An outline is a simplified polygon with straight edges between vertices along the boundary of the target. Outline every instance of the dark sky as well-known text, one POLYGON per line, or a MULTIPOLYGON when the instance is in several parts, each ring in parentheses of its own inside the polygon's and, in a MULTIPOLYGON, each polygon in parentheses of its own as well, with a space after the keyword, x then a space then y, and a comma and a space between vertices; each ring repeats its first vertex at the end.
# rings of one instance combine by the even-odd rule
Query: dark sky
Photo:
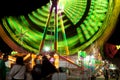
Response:
POLYGON ((1 36, 0 39, 0 51, 4 53, 7 53, 10 54, 8 53, 12 51, 10 47, 1 39, 1 36))
POLYGON ((0 0, 0 17, 7 16, 13 16, 26 15, 26 14, 32 12, 30 11, 37 10, 35 9, 42 7, 40 6, 45 5, 51 0, 0 0))

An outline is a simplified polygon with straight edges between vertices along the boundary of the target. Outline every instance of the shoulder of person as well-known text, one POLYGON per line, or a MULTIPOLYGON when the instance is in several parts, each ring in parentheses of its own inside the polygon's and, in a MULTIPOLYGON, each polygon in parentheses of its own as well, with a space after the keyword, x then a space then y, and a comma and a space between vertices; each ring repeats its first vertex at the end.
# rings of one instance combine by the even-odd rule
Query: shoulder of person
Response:
POLYGON ((0 62, 4 62, 3 59, 0 59, 0 62))

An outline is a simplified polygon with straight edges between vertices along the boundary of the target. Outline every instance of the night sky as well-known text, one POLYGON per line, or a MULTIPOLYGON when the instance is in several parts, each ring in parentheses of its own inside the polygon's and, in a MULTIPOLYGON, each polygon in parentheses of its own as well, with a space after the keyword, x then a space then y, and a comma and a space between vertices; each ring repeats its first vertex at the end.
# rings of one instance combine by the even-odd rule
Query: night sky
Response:
POLYGON ((9 16, 14 16, 25 15, 33 11, 33 10, 37 10, 35 9, 42 7, 40 6, 45 5, 51 0, 0 0, 0 17, 9 16))
POLYGON ((9 54, 12 50, 11 49, 1 38, 0 36, 0 50, 1 52, 9 54))

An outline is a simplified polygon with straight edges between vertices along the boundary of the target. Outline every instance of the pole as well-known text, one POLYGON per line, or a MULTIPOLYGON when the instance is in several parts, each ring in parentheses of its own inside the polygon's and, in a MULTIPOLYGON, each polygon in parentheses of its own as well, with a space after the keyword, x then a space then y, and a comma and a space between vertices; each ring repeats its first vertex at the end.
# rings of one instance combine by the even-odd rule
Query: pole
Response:
POLYGON ((57 6, 58 0, 53 0, 53 4, 55 8, 55 20, 54 18, 55 22, 55 36, 54 40, 55 38, 54 45, 55 53, 57 53, 58 49, 58 13, 57 15, 58 10, 57 6))
POLYGON ((57 52, 58 38, 58 27, 57 16, 58 18, 57 11, 57 6, 58 0, 51 0, 52 2, 52 6, 51 6, 49 14, 48 19, 46 23, 46 26, 44 30, 43 37, 41 41, 39 51, 39 53, 40 55, 44 46, 44 43, 47 31, 48 25, 49 27, 50 20, 54 6, 55 8, 55 39, 54 46, 55 52, 57 52))
POLYGON ((52 14, 53 8, 53 4, 50 9, 50 10, 47 22, 46 21, 46 26, 43 33, 43 37, 41 41, 39 51, 39 53, 40 55, 43 48, 46 35, 48 26, 49 26, 50 20, 52 14))

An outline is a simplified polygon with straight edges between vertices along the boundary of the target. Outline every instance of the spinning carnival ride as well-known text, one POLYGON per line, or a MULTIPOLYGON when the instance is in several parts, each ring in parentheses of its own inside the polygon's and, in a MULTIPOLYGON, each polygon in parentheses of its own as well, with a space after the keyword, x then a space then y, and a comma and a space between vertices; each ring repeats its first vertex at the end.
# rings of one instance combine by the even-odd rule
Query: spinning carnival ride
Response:
POLYGON ((46 46, 50 48, 51 51, 55 51, 61 55, 71 55, 76 54, 79 50, 83 50, 89 47, 92 43, 96 41, 100 44, 97 45, 101 45, 107 40, 111 33, 114 29, 117 18, 119 14, 119 5, 120 1, 118 0, 58 0, 51 0, 50 2, 45 5, 40 7, 34 11, 33 11, 27 15, 13 16, 7 16, 3 18, 2 17, 0 28, 0 35, 3 40, 15 51, 22 52, 28 52, 37 53, 35 54, 42 52, 46 46))

